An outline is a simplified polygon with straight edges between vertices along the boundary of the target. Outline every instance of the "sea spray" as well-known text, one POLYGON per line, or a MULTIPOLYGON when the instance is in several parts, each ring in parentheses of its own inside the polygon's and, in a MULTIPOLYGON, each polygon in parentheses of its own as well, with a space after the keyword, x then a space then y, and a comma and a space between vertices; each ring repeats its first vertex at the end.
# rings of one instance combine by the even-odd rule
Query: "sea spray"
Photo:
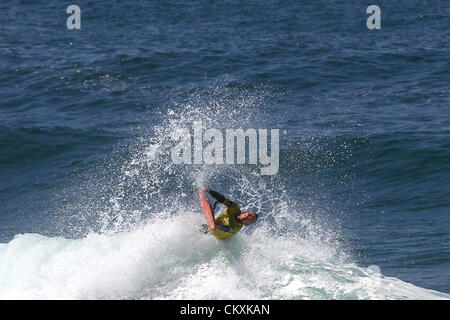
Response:
MULTIPOLYGON (((170 156, 171 144, 170 133, 190 125, 193 121, 200 120, 206 125, 219 128, 251 126, 263 128, 265 119, 264 92, 256 94, 220 87, 210 91, 210 95, 194 95, 185 103, 175 103, 166 111, 161 111, 161 122, 151 124, 125 145, 120 145, 110 158, 96 163, 92 169, 80 174, 66 190, 61 190, 62 200, 57 220, 63 230, 73 230, 72 239, 31 234, 17 235, 10 243, 0 244, 0 298, 126 299, 291 299, 385 299, 408 298, 446 298, 447 296, 410 285, 395 279, 383 277, 369 269, 358 267, 339 240, 340 226, 337 220, 328 219, 332 206, 328 203, 316 204, 318 200, 298 197, 288 186, 285 175, 261 176, 256 167, 237 165, 181 165, 173 163, 170 156), (258 223, 246 228, 230 241, 222 242, 209 235, 198 232, 198 227, 203 223, 195 190, 200 186, 209 186, 217 189, 239 203, 243 210, 254 209, 261 215, 258 223)), ((319 161, 334 161, 333 154, 319 161)), ((315 158, 314 166, 320 168, 320 163, 315 158)))

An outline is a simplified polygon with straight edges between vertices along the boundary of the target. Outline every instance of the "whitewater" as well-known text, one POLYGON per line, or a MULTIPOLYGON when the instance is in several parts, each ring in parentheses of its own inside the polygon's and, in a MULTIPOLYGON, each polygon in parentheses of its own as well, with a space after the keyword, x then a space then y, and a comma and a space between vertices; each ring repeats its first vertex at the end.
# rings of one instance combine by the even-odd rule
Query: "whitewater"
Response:
MULTIPOLYGON (((223 118, 231 119, 225 123, 230 128, 241 128, 251 123, 254 127, 266 128, 271 126, 263 121, 271 118, 270 108, 264 109, 263 93, 251 94, 240 91, 238 96, 230 89, 220 87, 211 89, 209 98, 194 94, 185 105, 175 103, 161 115, 162 123, 150 125, 133 140, 127 148, 121 147, 107 160, 98 162, 92 169, 74 176, 73 180, 65 190, 55 190, 55 203, 59 211, 54 216, 61 229, 70 229, 74 231, 73 237, 59 235, 49 236, 31 233, 17 234, 10 242, 0 244, 0 299, 449 299, 449 295, 415 286, 392 277, 384 276, 377 266, 362 267, 357 265, 352 256, 339 241, 340 226, 326 217, 312 200, 293 198, 286 186, 286 177, 280 175, 261 178, 258 166, 182 166, 172 164, 170 156, 172 133, 191 126, 193 121, 201 120, 206 127, 225 129, 223 118), (255 209, 261 214, 258 223, 247 228, 230 240, 222 241, 198 230, 203 221, 196 190, 200 186, 212 186, 240 204, 242 210, 255 209)), ((290 143, 284 138, 284 147, 290 143)), ((295 162, 283 165, 299 165, 295 162)))
POLYGON ((241 233, 231 240, 223 242, 198 231, 198 226, 201 222, 200 215, 184 213, 169 219, 155 219, 131 231, 108 234, 90 234, 82 239, 67 239, 60 237, 47 237, 37 234, 17 235, 10 243, 0 244, 0 299, 7 299, 448 299, 449 295, 418 287, 395 278, 382 276, 376 268, 365 268, 340 260, 333 248, 323 243, 290 235, 273 235, 266 226, 260 226, 251 233, 241 233))

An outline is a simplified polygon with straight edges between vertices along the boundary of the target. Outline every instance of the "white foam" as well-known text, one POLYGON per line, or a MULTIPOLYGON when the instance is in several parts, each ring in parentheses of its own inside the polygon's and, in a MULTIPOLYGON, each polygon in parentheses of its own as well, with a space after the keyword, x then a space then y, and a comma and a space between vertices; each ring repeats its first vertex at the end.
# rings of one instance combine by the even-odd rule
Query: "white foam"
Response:
POLYGON ((7 244, 0 244, 0 298, 79 299, 344 299, 448 298, 448 295, 416 287, 393 278, 382 277, 374 268, 361 268, 351 263, 340 248, 337 239, 340 228, 322 214, 334 210, 325 203, 316 204, 319 197, 295 199, 297 195, 287 192, 288 185, 283 176, 261 177, 253 166, 182 166, 172 163, 170 155, 174 144, 170 137, 172 132, 191 126, 194 121, 201 120, 206 128, 269 128, 270 108, 263 108, 266 94, 263 90, 239 91, 239 95, 227 85, 210 90, 205 94, 193 94, 189 103, 180 104, 174 103, 173 109, 161 113, 162 123, 150 125, 153 129, 134 139, 128 148, 118 148, 118 152, 107 161, 100 163, 82 177, 77 177, 67 190, 58 190, 56 225, 63 231, 78 237, 90 230, 99 231, 80 239, 51 238, 36 234, 18 235, 7 244), (252 232, 243 231, 229 241, 223 242, 197 231, 202 221, 201 214, 185 212, 199 210, 195 187, 204 186, 216 188, 240 204, 243 209, 255 209, 260 215, 257 225, 251 227, 252 232), (152 219, 143 222, 146 216, 152 219), (184 212, 174 216, 177 211, 184 212))
POLYGON ((336 251, 327 244, 291 235, 275 236, 263 224, 251 234, 242 232, 229 241, 220 241, 211 236, 200 233, 197 228, 201 222, 199 215, 185 213, 169 219, 155 219, 131 231, 108 234, 91 234, 82 239, 51 238, 36 234, 17 235, 11 242, 0 245, 0 298, 5 299, 448 299, 448 295, 414 286, 397 279, 382 276, 372 268, 362 268, 336 258, 336 251))

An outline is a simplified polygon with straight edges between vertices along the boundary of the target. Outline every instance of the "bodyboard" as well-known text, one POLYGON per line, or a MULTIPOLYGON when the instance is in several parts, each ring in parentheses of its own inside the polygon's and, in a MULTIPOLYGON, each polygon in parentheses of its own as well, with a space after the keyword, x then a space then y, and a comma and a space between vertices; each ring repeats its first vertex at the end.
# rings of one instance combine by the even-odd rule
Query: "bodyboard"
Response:
POLYGON ((211 208, 209 203, 201 190, 199 190, 199 194, 202 207, 202 209, 204 216, 209 228, 212 229, 214 229, 214 220, 211 208))

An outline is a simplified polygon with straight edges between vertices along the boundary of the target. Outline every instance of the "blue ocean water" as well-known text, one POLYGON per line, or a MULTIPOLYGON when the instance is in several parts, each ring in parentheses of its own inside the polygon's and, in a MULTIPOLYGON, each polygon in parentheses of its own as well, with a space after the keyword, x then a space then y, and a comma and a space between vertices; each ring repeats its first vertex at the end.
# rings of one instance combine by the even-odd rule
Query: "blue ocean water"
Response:
POLYGON ((81 30, 66 29, 66 5, 47 1, 5 0, 0 5, 0 202, 0 298, 89 298, 146 299, 196 298, 353 299, 448 298, 450 293, 450 89, 449 1, 376 1, 381 10, 381 30, 369 30, 366 25, 368 2, 359 1, 125 1, 77 1, 81 11, 81 30), (263 176, 251 165, 174 165, 168 154, 171 133, 200 120, 208 128, 280 128, 280 165, 276 176, 263 176), (261 220, 225 244, 197 232, 201 219, 195 191, 199 184, 208 185, 237 201, 242 207, 257 209, 261 220))

